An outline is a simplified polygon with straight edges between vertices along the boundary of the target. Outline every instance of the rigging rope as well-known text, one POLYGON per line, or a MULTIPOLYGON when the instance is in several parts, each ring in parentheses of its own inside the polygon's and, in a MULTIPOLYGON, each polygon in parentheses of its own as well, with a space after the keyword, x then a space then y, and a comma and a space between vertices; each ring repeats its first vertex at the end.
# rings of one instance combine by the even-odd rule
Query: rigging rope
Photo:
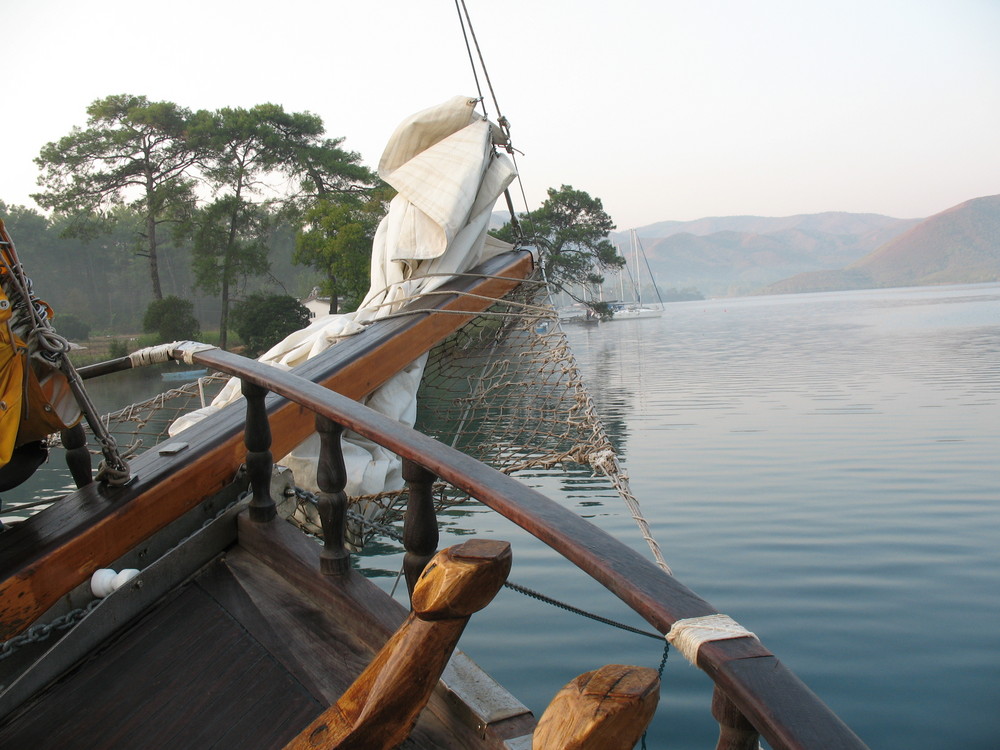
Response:
POLYGON ((13 242, 0 222, 0 234, 3 238, 4 251, 0 253, 0 261, 3 267, 0 276, 6 284, 5 292, 15 310, 22 311, 28 319, 11 323, 12 329, 29 347, 29 359, 35 355, 50 368, 61 372, 76 402, 100 446, 104 457, 97 474, 97 479, 113 486, 123 486, 131 480, 129 467, 122 455, 115 440, 105 428, 76 370, 68 356, 70 342, 55 331, 50 321, 51 309, 33 293, 31 280, 27 277, 20 262, 13 242))
MULTIPOLYGON (((640 629, 574 606, 543 594, 537 591, 510 581, 505 581, 504 586, 509 589, 542 602, 611 627, 635 634, 658 640, 664 639, 661 634, 640 629)), ((381 534, 399 543, 403 543, 403 534, 390 525, 375 522, 352 509, 348 509, 348 518, 367 528, 381 534)), ((298 487, 293 487, 296 498, 316 506, 316 497, 313 493, 298 487)), ((306 531, 316 538, 317 534, 312 530, 306 531)))
MULTIPOLYGON (((584 381, 543 283, 535 278, 465 325, 430 353, 418 398, 418 429, 507 474, 552 470, 563 464, 581 464, 607 479, 630 513, 659 568, 672 574, 632 491, 628 479, 584 381)), ((353 499, 368 515, 394 514, 397 491, 353 499)), ((469 312, 423 308, 390 314, 381 319, 418 313, 471 316, 469 312)), ((349 541, 359 549, 364 542, 360 533, 349 541)), ((440 290, 431 294, 454 294, 440 290)))
POLYGON ((659 640, 664 639, 661 634, 639 629, 581 609, 555 599, 523 586, 507 581, 504 586, 517 592, 543 602, 606 625, 639 635, 659 640))
MULTIPOLYGON (((468 32, 471 36, 481 68, 492 98, 494 106, 497 112, 498 124, 508 136, 508 122, 501 112, 483 56, 464 0, 455 0, 467 48, 469 48, 469 42, 466 33, 466 24, 468 28, 468 32)), ((477 89, 479 88, 479 84, 475 69, 475 65, 472 59, 471 49, 469 49, 470 60, 473 70, 473 74, 476 79, 477 89)), ((481 88, 479 92, 482 99, 481 88)))
MULTIPOLYGON (((587 461, 591 466, 605 474, 613 483, 629 509, 652 553, 658 566, 669 574, 673 574, 664 558, 657 542, 652 535, 647 522, 642 514, 637 500, 628 487, 627 478, 619 465, 614 450, 600 450, 587 455, 587 461)), ((455 0, 461 26, 470 60, 470 66, 482 101, 482 94, 469 40, 470 34, 497 113, 498 123, 507 138, 507 150, 514 162, 517 171, 515 152, 510 142, 509 122, 500 110, 499 104, 464 0, 455 0)), ((580 384, 579 389, 587 416, 594 424, 601 425, 589 393, 580 384)), ((509 193, 505 191, 508 207, 511 213, 511 220, 519 238, 524 238, 515 215, 509 193)), ((575 361, 569 353, 569 367, 576 371, 575 361)), ((523 184, 518 177, 524 202, 527 207, 523 184)), ((553 323, 558 328, 558 317, 553 323)), ((548 286, 543 276, 543 285, 548 286)))
MULTIPOLYGON (((483 105, 484 117, 488 114, 469 38, 470 33, 475 47, 479 62, 497 113, 497 123, 506 138, 505 149, 513 162, 526 214, 528 205, 523 183, 520 179, 515 150, 512 144, 510 133, 510 123, 501 112, 488 70, 464 0, 454 0, 469 60, 470 67, 477 90, 479 102, 483 105)), ((524 240, 524 234, 514 208, 509 189, 505 189, 504 194, 510 217, 510 222, 518 242, 524 240)))
POLYGON ((475 65, 471 47, 469 41, 468 34, 466 30, 465 20, 462 14, 462 7, 460 7, 460 0, 455 0, 456 11, 457 11, 462 32, 469 59, 470 66, 477 90, 479 102, 483 102, 483 95, 477 72, 475 65))

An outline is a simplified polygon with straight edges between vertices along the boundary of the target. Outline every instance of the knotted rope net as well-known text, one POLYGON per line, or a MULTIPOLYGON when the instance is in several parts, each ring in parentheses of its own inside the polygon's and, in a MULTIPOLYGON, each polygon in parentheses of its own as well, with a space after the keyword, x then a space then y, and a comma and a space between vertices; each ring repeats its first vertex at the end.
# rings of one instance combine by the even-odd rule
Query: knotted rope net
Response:
MULTIPOLYGON (((567 471, 586 472, 624 501, 659 566, 670 572, 629 485, 629 480, 585 383, 544 283, 530 279, 430 351, 419 392, 416 428, 507 474, 536 482, 542 477, 565 476, 567 471)), ((167 428, 178 416, 206 404, 229 378, 210 375, 103 417, 114 437, 132 453, 140 453, 167 438, 167 428)), ((400 522, 406 505, 406 489, 350 499, 360 518, 376 519, 383 525, 400 522)), ((310 533, 319 533, 318 515, 310 503, 299 498, 291 519, 310 533)), ((469 502, 470 498, 442 482, 436 492, 439 509, 469 502)), ((348 542, 360 549, 376 532, 358 523, 350 523, 348 542)))
MULTIPOLYGON (((206 375, 160 393, 148 399, 128 405, 116 411, 103 415, 101 419, 118 443, 125 448, 128 455, 137 455, 168 439, 168 429, 175 419, 209 403, 229 380, 229 376, 217 373, 206 375)), ((49 436, 49 445, 60 445, 59 433, 49 436)))
MULTIPOLYGON (((670 572, 629 485, 629 481, 585 383, 544 283, 531 279, 438 345, 430 353, 418 394, 416 428, 507 474, 521 478, 564 475, 569 467, 588 469, 624 501, 657 562, 665 571, 670 572)), ((406 507, 406 489, 351 499, 363 518, 378 518, 382 524, 399 522, 406 507)), ((443 482, 435 489, 439 509, 470 501, 468 497, 443 482)), ((302 502, 293 517, 308 531, 319 532, 316 511, 302 502)), ((371 533, 357 524, 349 524, 348 542, 361 547, 371 533)))

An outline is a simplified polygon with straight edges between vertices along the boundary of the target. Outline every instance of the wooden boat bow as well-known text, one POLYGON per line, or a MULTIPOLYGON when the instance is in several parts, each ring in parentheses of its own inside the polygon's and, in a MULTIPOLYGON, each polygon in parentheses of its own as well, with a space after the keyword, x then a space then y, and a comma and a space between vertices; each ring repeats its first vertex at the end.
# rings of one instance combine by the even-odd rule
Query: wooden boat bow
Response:
MULTIPOLYGON (((231 482, 247 455, 243 442, 244 416, 239 406, 221 411, 210 423, 190 427, 181 442, 198 447, 167 455, 154 448, 133 461, 134 482, 125 487, 109 487, 96 482, 76 491, 46 511, 5 532, 0 547, 0 640, 20 633, 65 593, 87 579, 95 569, 107 566, 167 524, 231 482)), ((298 370, 303 377, 314 379, 318 387, 339 392, 352 399, 362 398, 445 337, 526 279, 534 268, 531 253, 522 251, 492 258, 470 275, 442 288, 430 305, 424 300, 407 308, 414 314, 377 323, 363 334, 343 341, 298 370)), ((274 454, 285 455, 314 430, 312 415, 293 401, 270 399, 267 407, 274 454)), ((261 382, 278 370, 266 367, 261 382)))
MULTIPOLYGON (((241 545, 262 559, 288 554, 263 531, 270 528, 281 537, 283 522, 271 519, 263 476, 270 473, 270 453, 283 455, 325 420, 335 425, 330 434, 346 428, 391 450, 408 463, 407 477, 417 484, 442 479, 519 525, 592 576, 663 634, 668 634, 676 621, 718 614, 707 602, 631 548, 540 493, 454 449, 371 410, 355 401, 424 351, 437 339, 489 305, 490 298, 453 294, 437 303, 457 316, 422 312, 411 318, 387 321, 378 335, 337 345, 329 356, 310 361, 290 373, 216 349, 176 349, 175 358, 240 378, 247 396, 244 417, 238 404, 222 410, 212 424, 192 427, 184 439, 204 449, 170 456, 151 450, 135 463, 136 480, 131 487, 109 489, 93 484, 4 535, 0 556, 0 638, 20 631, 96 568, 107 565, 231 482, 239 466, 246 460, 254 495, 250 503, 256 520, 241 516, 241 545), (258 425, 241 441, 244 424, 258 425), (405 342, 399 351, 392 343, 405 342)), ((717 685, 713 711, 722 727, 720 747, 751 747, 758 732, 777 749, 864 748, 863 742, 756 638, 750 635, 702 644, 696 663, 717 685)), ((530 257, 525 253, 500 261, 478 285, 497 297, 530 271, 530 257)), ((466 617, 472 606, 441 610, 435 597, 415 587, 414 606, 449 621, 466 617)), ((425 565, 427 532, 405 543, 418 572, 425 565)), ((315 575, 303 572, 292 577, 321 598, 327 596, 315 575)), ((342 559, 328 543, 328 560, 342 559)), ((357 576, 341 575, 347 590, 357 576)), ((330 563, 324 573, 337 573, 341 565, 330 563)), ((314 556, 319 573, 319 551, 301 553, 314 556)), ((429 525, 426 516, 416 522, 429 525)))
MULTIPOLYGON (((279 371, 215 348, 190 355, 195 363, 223 371, 272 391, 383 446, 465 492, 540 539, 605 586, 664 635, 678 620, 718 614, 717 610, 677 580, 631 548, 544 495, 454 449, 295 374, 279 371)), ((713 679, 717 689, 775 749, 864 748, 865 744, 754 635, 704 643, 698 652, 697 665, 713 679)))

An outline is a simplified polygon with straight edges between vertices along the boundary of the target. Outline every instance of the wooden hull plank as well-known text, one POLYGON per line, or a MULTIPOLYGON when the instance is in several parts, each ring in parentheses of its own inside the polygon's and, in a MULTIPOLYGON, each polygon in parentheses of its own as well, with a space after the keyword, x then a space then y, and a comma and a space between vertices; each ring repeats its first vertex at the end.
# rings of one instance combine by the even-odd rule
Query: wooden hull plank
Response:
MULTIPOLYGON (((282 747, 335 700, 357 676, 405 616, 404 608, 355 571, 340 580, 319 574, 318 546, 284 521, 256 525, 240 515, 241 526, 249 547, 269 549, 266 562, 237 544, 205 567, 191 583, 169 596, 130 629, 98 648, 80 667, 30 701, 0 728, 0 747, 59 748, 63 747, 168 749, 177 747, 256 748, 282 747)), ((453 706, 442 690, 421 716, 411 737, 401 746, 409 750, 502 748, 502 741, 491 734, 482 739, 474 729, 451 718, 453 706)))
MULTIPOLYGON (((343 646, 360 644, 364 651, 363 662, 347 681, 348 685, 406 618, 405 609, 357 571, 351 571, 347 576, 334 578, 319 574, 319 546, 305 537, 288 523, 277 519, 266 523, 255 523, 242 513, 238 520, 241 552, 239 560, 231 559, 229 566, 241 576, 255 570, 260 576, 260 567, 254 568, 246 558, 252 555, 265 563, 272 579, 266 586, 276 586, 279 582, 312 599, 319 611, 336 613, 336 626, 343 646)), ((533 732, 536 721, 532 713, 487 676, 468 658, 456 651, 460 670, 449 672, 450 682, 447 686, 440 683, 426 710, 422 713, 411 739, 419 738, 433 725, 449 737, 448 744, 429 745, 435 747, 503 749, 504 740, 533 732), (479 705, 465 696, 484 683, 492 685, 493 700, 479 705)), ((318 656, 310 651, 317 646, 301 643, 294 647, 302 652, 295 658, 303 665, 318 656)), ((338 661, 344 657, 338 651, 339 646, 332 645, 324 658, 338 661)), ((338 684, 323 693, 336 699, 344 691, 338 684)), ((248 591, 256 584, 244 584, 248 591)))
MULTIPOLYGON (((231 508, 203 527, 196 517, 196 526, 191 530, 192 518, 178 520, 179 528, 170 527, 161 533, 171 535, 175 544, 179 534, 187 537, 183 545, 169 549, 157 556, 154 562, 142 571, 141 577, 101 601, 95 609, 87 615, 86 626, 71 629, 53 644, 39 658, 37 649, 27 648, 26 658, 31 658, 2 676, 6 686, 0 694, 0 721, 113 635, 152 607, 161 599, 236 541, 236 516, 246 502, 231 508)), ((236 499, 236 489, 230 488, 208 502, 208 507, 223 509, 228 502, 236 499)), ((133 566, 141 560, 133 559, 115 566, 117 570, 133 566)), ((153 539, 149 544, 150 549, 162 546, 163 541, 153 539)), ((6 668, 6 660, 0 663, 6 668)))
POLYGON ((129 747, 160 748, 229 746, 234 747, 275 747, 294 736, 294 727, 309 723, 320 704, 198 586, 192 585, 78 670, 69 680, 61 681, 0 730, 0 746, 34 748, 86 747, 91 748, 129 747), (264 726, 256 718, 262 714, 270 718, 264 726))

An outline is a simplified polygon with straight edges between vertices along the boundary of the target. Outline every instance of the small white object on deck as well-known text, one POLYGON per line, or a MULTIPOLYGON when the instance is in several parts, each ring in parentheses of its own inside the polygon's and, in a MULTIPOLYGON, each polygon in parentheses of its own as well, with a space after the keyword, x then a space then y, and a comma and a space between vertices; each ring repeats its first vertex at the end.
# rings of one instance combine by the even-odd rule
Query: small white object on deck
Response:
POLYGON ((99 569, 92 574, 91 583, 91 590, 94 596, 100 598, 104 598, 139 575, 140 571, 137 569, 125 569, 119 572, 109 569, 99 569))

